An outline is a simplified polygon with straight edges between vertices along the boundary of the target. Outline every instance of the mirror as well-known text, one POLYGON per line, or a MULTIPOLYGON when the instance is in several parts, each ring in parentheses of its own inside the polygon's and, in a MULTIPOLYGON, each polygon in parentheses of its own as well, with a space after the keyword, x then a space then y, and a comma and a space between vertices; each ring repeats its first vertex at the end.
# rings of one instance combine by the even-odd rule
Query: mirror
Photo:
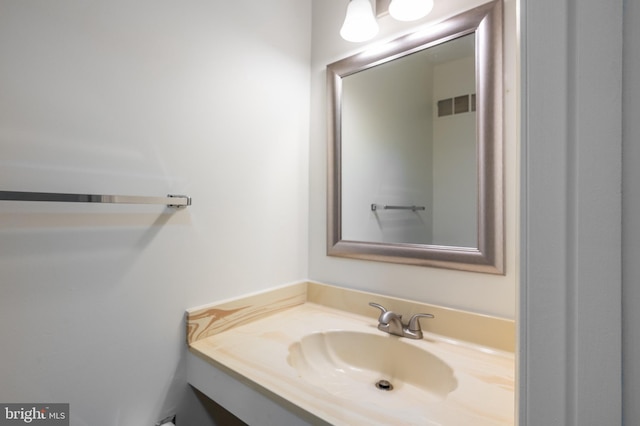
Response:
POLYGON ((465 12, 441 23, 328 65, 327 76, 329 95, 328 234, 327 255, 500 274, 504 273, 504 257, 502 173, 502 18, 501 1, 494 1, 465 12))

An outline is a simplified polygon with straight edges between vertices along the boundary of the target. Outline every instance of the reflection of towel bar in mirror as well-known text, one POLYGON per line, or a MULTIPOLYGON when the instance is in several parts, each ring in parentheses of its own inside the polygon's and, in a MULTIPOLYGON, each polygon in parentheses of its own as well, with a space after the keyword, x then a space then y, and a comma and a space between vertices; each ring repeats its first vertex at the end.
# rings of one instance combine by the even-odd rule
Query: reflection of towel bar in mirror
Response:
POLYGON ((191 198, 183 195, 169 195, 165 197, 136 196, 118 195, 73 194, 65 193, 30 192, 9 191, 0 191, 0 200, 7 201, 32 201, 55 202, 105 203, 120 204, 160 204, 176 208, 186 207, 191 205, 191 198))
POLYGON ((377 211, 378 209, 389 210, 411 210, 415 212, 415 211, 422 210, 426 210, 426 206, 414 206, 416 205, 408 206, 386 205, 380 205, 373 203, 375 204, 371 204, 371 210, 373 211, 377 211))

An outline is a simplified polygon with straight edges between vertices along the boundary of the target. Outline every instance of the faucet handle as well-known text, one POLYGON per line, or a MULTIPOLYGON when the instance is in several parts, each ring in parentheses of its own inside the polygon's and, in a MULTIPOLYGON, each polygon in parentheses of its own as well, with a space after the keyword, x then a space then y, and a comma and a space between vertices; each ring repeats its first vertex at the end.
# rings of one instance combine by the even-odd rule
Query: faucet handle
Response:
POLYGON ((401 321, 402 316, 395 313, 386 309, 385 307, 377 303, 371 302, 370 301, 369 305, 376 308, 380 309, 381 312, 378 321, 383 324, 387 324, 390 322, 391 318, 397 318, 401 321))
POLYGON ((421 329, 419 321, 419 318, 434 318, 434 315, 430 314, 420 313, 413 315, 410 319, 408 326, 408 331, 414 332, 420 332, 421 334, 421 329))
POLYGON ((387 314, 391 311, 389 311, 383 306, 377 303, 371 302, 370 301, 369 305, 376 308, 380 309, 380 315, 377 322, 387 324, 388 322, 387 318, 389 314, 387 314))
POLYGON ((371 302, 370 301, 369 305, 376 308, 380 309, 382 315, 383 314, 387 312, 387 309, 383 306, 377 303, 371 302))

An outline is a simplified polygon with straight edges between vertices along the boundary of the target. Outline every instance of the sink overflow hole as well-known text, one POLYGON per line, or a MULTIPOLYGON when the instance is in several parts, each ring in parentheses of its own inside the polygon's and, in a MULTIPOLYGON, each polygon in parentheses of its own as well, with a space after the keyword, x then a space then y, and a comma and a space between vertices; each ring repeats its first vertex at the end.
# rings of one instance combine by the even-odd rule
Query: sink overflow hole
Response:
POLYGON ((388 381, 383 379, 376 382, 375 386, 379 389, 385 391, 389 391, 393 390, 393 385, 388 381))

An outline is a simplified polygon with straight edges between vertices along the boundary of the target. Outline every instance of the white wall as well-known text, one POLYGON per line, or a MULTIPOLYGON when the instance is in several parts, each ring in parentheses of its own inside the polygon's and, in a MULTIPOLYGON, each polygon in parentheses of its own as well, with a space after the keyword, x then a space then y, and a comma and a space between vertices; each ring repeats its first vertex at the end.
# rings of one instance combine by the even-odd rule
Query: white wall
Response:
POLYGON ((326 251, 326 147, 327 141, 325 68, 327 64, 346 57, 380 41, 389 40, 411 31, 418 26, 484 2, 479 0, 460 0, 436 3, 433 12, 423 21, 411 24, 398 23, 388 16, 379 20, 381 31, 372 42, 365 44, 354 44, 342 40, 338 34, 344 15, 347 2, 339 0, 313 1, 312 71, 311 93, 310 186, 310 245, 309 274, 310 278, 347 287, 367 290, 511 318, 515 318, 515 295, 518 270, 515 260, 518 252, 516 231, 517 211, 517 128, 515 87, 516 81, 516 21, 515 0, 506 0, 505 5, 505 104, 506 254, 506 276, 498 276, 441 269, 328 257, 326 251))
POLYGON ((184 310, 189 307, 306 277, 307 266, 307 226, 309 102, 310 0, 166 1, 0 0, 0 187, 4 190, 79 192, 148 195, 183 193, 193 196, 193 207, 172 214, 162 207, 0 202, 0 402, 70 402, 72 426, 150 425, 167 414, 175 413, 187 391, 182 361, 185 353, 184 310))

